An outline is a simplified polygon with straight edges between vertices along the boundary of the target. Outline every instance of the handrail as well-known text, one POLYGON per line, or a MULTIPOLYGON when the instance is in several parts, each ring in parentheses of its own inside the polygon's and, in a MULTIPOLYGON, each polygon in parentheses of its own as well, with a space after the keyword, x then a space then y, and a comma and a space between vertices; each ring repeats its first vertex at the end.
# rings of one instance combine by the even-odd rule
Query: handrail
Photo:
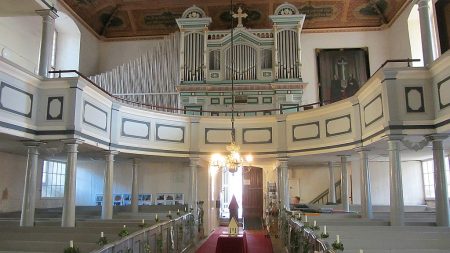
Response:
MULTIPOLYGON (((109 243, 105 245, 101 248, 97 250, 91 251, 91 253, 98 253, 115 252, 114 248, 122 246, 131 240, 133 241, 136 238, 147 235, 150 233, 154 234, 163 233, 163 229, 166 228, 166 229, 177 225, 175 224, 186 220, 193 219, 192 213, 187 213, 177 218, 167 221, 160 223, 154 225, 137 231, 131 234, 116 241, 109 243)), ((181 249, 179 247, 177 252, 185 252, 191 245, 195 235, 190 235, 190 243, 186 247, 181 249)), ((178 241, 174 244, 179 245, 178 241)), ((134 246, 134 243, 130 244, 134 246)))
POLYGON ((413 62, 417 62, 421 60, 419 59, 412 59, 409 58, 405 59, 397 59, 387 60, 376 70, 374 74, 376 73, 386 65, 389 63, 396 62, 408 62, 407 67, 411 67, 410 63, 413 62))
MULTIPOLYGON (((165 110, 178 112, 180 111, 185 113, 188 112, 192 112, 207 113, 214 114, 212 113, 222 114, 231 113, 231 111, 221 111, 205 110, 189 109, 170 107, 142 103, 125 99, 114 95, 95 83, 79 71, 75 70, 57 70, 53 71, 49 71, 49 73, 58 74, 58 78, 61 78, 61 74, 66 73, 75 73, 96 87, 109 96, 117 100, 130 104, 139 106, 144 107, 155 110, 165 110)), ((253 113, 276 112, 281 111, 281 109, 275 108, 276 109, 253 110, 249 110, 233 111, 237 114, 253 113)), ((301 108, 310 107, 316 105, 320 105, 322 102, 313 103, 302 105, 297 105, 290 107, 286 107, 282 109, 284 110, 295 109, 299 110, 301 108)))
MULTIPOLYGON (((329 188, 327 189, 323 192, 320 194, 315 198, 308 203, 310 204, 315 204, 320 202, 318 201, 322 199, 329 194, 329 188)), ((339 178, 339 180, 335 182, 335 189, 339 187, 341 185, 341 181, 339 178)), ((335 200, 338 202, 338 199, 335 200)), ((322 202, 323 204, 323 201, 322 202)))

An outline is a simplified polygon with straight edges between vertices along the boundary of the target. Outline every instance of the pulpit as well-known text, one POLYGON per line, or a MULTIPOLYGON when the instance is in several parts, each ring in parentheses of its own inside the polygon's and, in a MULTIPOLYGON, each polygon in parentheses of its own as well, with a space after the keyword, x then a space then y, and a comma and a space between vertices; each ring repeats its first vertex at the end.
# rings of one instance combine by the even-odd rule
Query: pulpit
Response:
POLYGON ((219 236, 218 239, 215 253, 246 253, 248 252, 246 236, 246 235, 245 231, 243 234, 234 235, 224 234, 219 236))

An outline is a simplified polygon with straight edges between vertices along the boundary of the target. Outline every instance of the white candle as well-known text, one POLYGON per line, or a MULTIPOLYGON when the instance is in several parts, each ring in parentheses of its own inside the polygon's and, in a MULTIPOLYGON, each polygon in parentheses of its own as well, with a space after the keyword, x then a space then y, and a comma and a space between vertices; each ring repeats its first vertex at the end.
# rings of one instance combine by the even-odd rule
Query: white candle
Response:
POLYGON ((155 219, 158 219, 158 214, 156 214, 155 219))
POLYGON ((69 243, 70 248, 73 248, 73 240, 70 240, 69 243))
POLYGON ((324 226, 324 234, 327 234, 327 228, 328 227, 324 226))
POLYGON ((126 225, 123 225, 123 228, 126 228, 126 225))
POLYGON ((178 209, 177 212, 178 213, 181 211, 178 209))
POLYGON ((105 237, 104 236, 104 232, 101 232, 101 238, 105 237))
POLYGON ((308 222, 308 217, 309 216, 305 215, 305 222, 308 222))
POLYGON ((360 248, 359 253, 363 253, 363 249, 361 249, 360 248))
POLYGON ((169 214, 170 216, 171 212, 169 209, 169 214))
POLYGON ((339 243, 340 243, 340 240, 339 235, 336 235, 336 242, 339 243))
POLYGON ((314 225, 315 228, 317 224, 315 219, 313 223, 314 225))
POLYGON ((187 211, 187 207, 185 205, 184 209, 185 213, 187 211))
POLYGON ((142 220, 142 224, 146 223, 145 222, 143 218, 142 220))

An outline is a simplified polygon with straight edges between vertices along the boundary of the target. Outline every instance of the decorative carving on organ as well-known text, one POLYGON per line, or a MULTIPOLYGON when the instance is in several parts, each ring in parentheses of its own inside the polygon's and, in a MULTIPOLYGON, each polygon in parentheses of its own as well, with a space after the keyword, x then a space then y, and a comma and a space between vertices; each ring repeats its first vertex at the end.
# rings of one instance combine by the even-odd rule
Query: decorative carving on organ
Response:
POLYGON ((247 16, 240 8, 232 17, 238 19, 237 25, 234 29, 233 43, 235 56, 231 57, 231 38, 230 31, 209 31, 208 27, 211 22, 211 18, 207 17, 203 10, 195 6, 188 9, 184 12, 181 18, 176 20, 181 32, 180 47, 180 79, 182 84, 211 83, 227 83, 233 77, 237 82, 262 81, 266 82, 283 81, 301 81, 301 56, 300 35, 305 16, 298 13, 298 9, 293 5, 285 3, 279 6, 275 11, 274 15, 270 16, 273 23, 273 29, 248 29, 242 26, 242 19, 247 16), (231 59, 235 60, 232 68, 231 59))

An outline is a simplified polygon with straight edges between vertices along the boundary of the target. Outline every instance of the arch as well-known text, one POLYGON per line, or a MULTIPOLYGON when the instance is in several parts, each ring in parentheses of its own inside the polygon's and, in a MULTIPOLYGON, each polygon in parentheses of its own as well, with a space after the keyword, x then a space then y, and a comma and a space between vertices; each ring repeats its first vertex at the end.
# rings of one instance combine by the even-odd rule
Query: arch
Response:
POLYGON ((81 37, 81 33, 77 25, 72 18, 63 12, 58 12, 58 17, 55 21, 55 35, 54 57, 55 61, 54 67, 58 70, 79 70, 80 46, 81 37))

